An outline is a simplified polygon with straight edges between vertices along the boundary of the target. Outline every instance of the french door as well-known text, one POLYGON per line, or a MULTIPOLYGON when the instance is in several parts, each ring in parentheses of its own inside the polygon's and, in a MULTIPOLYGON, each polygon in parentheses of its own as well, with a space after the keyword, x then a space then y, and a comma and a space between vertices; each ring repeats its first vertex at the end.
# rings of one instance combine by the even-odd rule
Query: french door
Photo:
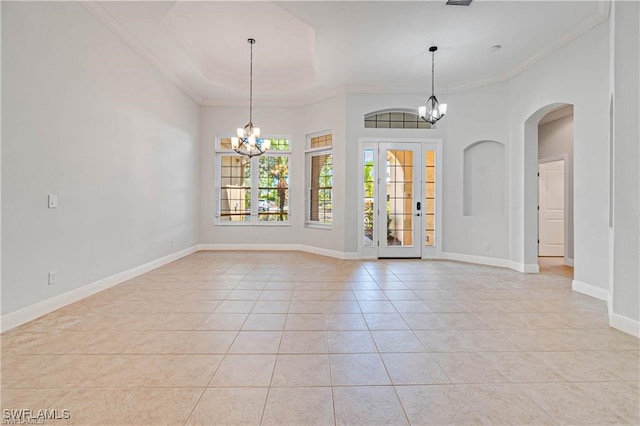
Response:
POLYGON ((362 249, 363 257, 394 258, 415 258, 438 257, 440 252, 440 221, 438 196, 439 190, 439 142, 372 142, 363 144, 363 200, 362 249))

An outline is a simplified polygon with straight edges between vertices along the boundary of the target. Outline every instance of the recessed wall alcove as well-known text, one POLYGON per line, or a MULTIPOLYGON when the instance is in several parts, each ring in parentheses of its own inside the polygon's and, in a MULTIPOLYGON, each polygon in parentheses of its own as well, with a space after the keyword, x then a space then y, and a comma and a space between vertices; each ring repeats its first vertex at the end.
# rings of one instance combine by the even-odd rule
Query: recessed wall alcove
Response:
POLYGON ((483 140, 472 143, 464 149, 463 160, 463 216, 505 216, 505 195, 506 179, 505 156, 505 147, 502 143, 490 140, 483 140))

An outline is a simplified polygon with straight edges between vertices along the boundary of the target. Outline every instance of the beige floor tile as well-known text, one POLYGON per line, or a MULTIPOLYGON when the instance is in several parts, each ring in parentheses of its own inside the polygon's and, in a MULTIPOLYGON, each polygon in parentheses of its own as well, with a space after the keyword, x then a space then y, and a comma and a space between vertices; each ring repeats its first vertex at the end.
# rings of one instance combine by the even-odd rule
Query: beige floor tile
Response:
POLYGON ((243 263, 236 252, 199 252, 1 334, 2 400, 4 404, 74 409, 69 424, 186 422, 193 424, 242 423, 259 424, 266 403, 263 424, 350 423, 354 424, 403 423, 393 389, 397 392, 410 421, 415 424, 453 424, 640 423, 640 340, 608 327, 606 303, 571 291, 570 270, 553 270, 543 265, 541 274, 522 274, 503 269, 445 261, 380 260, 370 261, 343 261, 300 252, 263 253, 252 266, 243 263), (208 389, 193 412, 203 388, 208 389))
POLYGON ((426 353, 387 353, 382 355, 383 360, 389 374, 394 385, 417 385, 440 384, 452 383, 430 354, 426 353))
POLYGON ((440 367, 453 383, 505 383, 509 380, 495 368, 492 362, 481 355, 477 353, 433 353, 432 355, 440 367))
POLYGON ((84 358, 77 358, 78 369, 81 373, 85 370, 87 378, 82 385, 83 387, 100 388, 135 388, 143 386, 150 378, 155 377, 162 371, 162 366, 168 359, 169 355, 91 355, 84 358))
POLYGON ((127 335, 131 342, 121 353, 134 354, 164 354, 181 353, 183 348, 187 346, 191 332, 181 331, 138 331, 132 332, 127 335))
POLYGON ((239 331, 249 315, 245 313, 235 314, 231 313, 215 313, 208 316, 198 328, 200 330, 232 330, 239 331))
POLYGON ((326 330, 368 330, 368 326, 363 317, 362 314, 331 314, 326 316, 326 330))
POLYGON ((158 372, 145 381, 145 387, 171 387, 175 388, 182 387, 205 387, 210 381, 214 373, 222 361, 224 355, 170 355, 160 367, 158 372))
POLYGON ((409 424, 394 389, 390 386, 368 386, 366 387, 337 387, 333 389, 334 402, 335 408, 336 424, 343 425, 396 425, 409 424))
POLYGON ((461 385, 458 387, 462 390, 466 403, 472 407, 482 418, 484 424, 529 424, 533 425, 556 424, 553 418, 544 411, 515 385, 483 385, 461 385))
POLYGON ((253 301, 257 300, 262 292, 261 290, 232 290, 225 299, 232 302, 236 300, 241 301, 253 301))
POLYGON ((452 385, 433 385, 429 386, 397 386, 396 390, 410 423, 418 425, 428 424, 439 425, 471 425, 482 424, 482 417, 465 400, 465 396, 460 389, 452 385))
POLYGON ((234 331, 190 331, 188 334, 188 339, 185 345, 180 350, 174 353, 189 354, 223 354, 227 352, 231 346, 238 333, 234 331))
POLYGON ((1 394, 1 407, 3 410, 24 409, 30 409, 34 411, 42 409, 63 409, 62 402, 70 392, 68 389, 35 389, 31 388, 19 389, 7 389, 3 387, 1 394))
POLYGON ((427 306, 431 312, 438 313, 463 313, 470 312, 466 305, 462 301, 454 300, 438 300, 424 299, 424 302, 427 306))
POLYGON ((523 352, 491 352, 480 354, 485 358, 491 361, 498 371, 506 377, 513 383, 542 383, 563 382, 567 380, 542 361, 535 353, 523 352))
POLYGON ((379 352, 426 352, 426 348, 411 330, 395 330, 393 331, 372 331, 371 333, 379 352))
POLYGON ((334 423, 334 417, 331 387, 295 387, 293 388, 272 388, 269 393, 262 422, 263 425, 280 425, 284 424, 293 425, 328 425, 334 423))
POLYGON ((328 331, 328 339, 329 351, 332 353, 377 353, 377 348, 369 331, 328 331))
POLYGON ((384 293, 388 299, 392 301, 415 300, 420 300, 412 290, 404 289, 393 289, 385 288, 384 293))
POLYGON ((331 378, 329 360, 329 355, 323 354, 310 354, 308 355, 279 355, 277 359, 272 381, 271 386, 283 387, 304 386, 331 386, 331 378))
POLYGON ((268 331, 279 330, 283 330, 286 320, 286 314, 250 314, 243 326, 241 330, 264 330, 268 331))
POLYGON ((361 315, 361 310, 359 305, 356 300, 347 300, 345 301, 322 301, 323 307, 325 313, 330 316, 336 314, 356 314, 361 315))
POLYGON ((63 401, 58 404, 68 410, 69 414, 69 419, 56 422, 57 424, 90 425, 102 425, 110 423, 115 417, 119 417, 120 413, 127 409, 131 404, 135 395, 139 391, 136 389, 78 389, 66 395, 63 401))
POLYGON ((289 314, 324 314, 326 309, 326 305, 325 301, 319 300, 292 300, 289 306, 289 314))
POLYGON ((228 352, 234 354, 274 354, 278 353, 279 348, 282 335, 282 331, 240 331, 228 352))
POLYGON ((323 331, 285 331, 282 336, 281 344, 279 349, 279 353, 284 354, 328 353, 328 341, 327 332, 323 331))
POLYGON ((541 352, 534 355, 542 360, 545 364, 554 370, 568 381, 575 382, 610 381, 622 381, 623 379, 612 372, 604 365, 594 364, 587 354, 586 356, 581 352, 541 352))
POLYGON ((58 362, 64 356, 58 355, 36 355, 4 354, 0 357, 1 369, 1 381, 2 389, 33 388, 40 379, 40 371, 42 367, 58 362))
POLYGON ((640 352, 636 351, 590 351, 588 352, 582 352, 582 356, 589 362, 603 367, 629 382, 640 382, 640 352))
POLYGON ((169 388, 159 389, 140 389, 133 397, 131 403, 111 420, 111 424, 144 425, 158 424, 169 425, 183 425, 186 421, 204 391, 204 388, 169 388))
POLYGON ((525 384, 519 385, 521 390, 537 403, 544 411, 553 417, 556 421, 566 424, 625 424, 626 422, 622 416, 614 412, 603 403, 592 398, 575 384, 567 383, 560 383, 558 384, 525 384))
POLYGON ((251 313, 270 313, 274 314, 281 313, 288 313, 289 311, 290 301, 264 301, 260 300, 255 303, 251 313))
POLYGON ((225 300, 218 305, 213 313, 250 313, 255 304, 255 301, 245 301, 229 300, 225 300))
POLYGON ((259 424, 265 404, 268 392, 268 388, 207 388, 185 424, 190 425, 252 425, 259 424))
POLYGON ((318 314, 297 314, 291 313, 287 316, 287 320, 285 326, 285 330, 302 330, 311 331, 326 330, 326 315, 322 313, 318 314))
POLYGON ((276 360, 276 355, 227 355, 221 363, 209 384, 209 387, 241 387, 250 386, 254 387, 261 386, 269 386, 276 360))
POLYGON ((368 325, 370 330, 405 330, 409 329, 409 327, 400 314, 364 314, 364 316, 368 325))
POLYGON ((332 386, 359 385, 391 385, 389 377, 379 354, 330 354, 332 386))
POLYGON ((367 314, 369 313, 378 314, 383 313, 392 314, 397 313, 396 309, 391 302, 387 301, 357 301, 363 313, 367 314))
POLYGON ((293 290, 266 290, 261 293, 258 299, 262 301, 288 301, 292 299, 293 290))
POLYGON ((640 389, 638 383, 608 383, 579 383, 575 385, 579 390, 593 399, 604 404, 612 411, 618 415, 622 416, 628 422, 635 425, 640 424, 640 389))
POLYGON ((392 303, 400 314, 411 313, 430 313, 431 311, 429 307, 424 303, 420 300, 411 300, 407 301, 402 300, 398 301, 392 301, 392 303))

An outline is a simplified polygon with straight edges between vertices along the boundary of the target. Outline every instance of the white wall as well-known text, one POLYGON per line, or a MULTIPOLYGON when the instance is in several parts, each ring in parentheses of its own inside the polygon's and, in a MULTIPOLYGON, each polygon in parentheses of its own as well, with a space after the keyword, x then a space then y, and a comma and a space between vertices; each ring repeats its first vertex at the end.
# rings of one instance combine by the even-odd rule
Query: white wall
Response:
POLYGON ((511 146, 511 256, 514 261, 532 264, 537 262, 537 162, 537 133, 538 121, 547 112, 543 109, 558 103, 574 104, 574 207, 575 211, 574 236, 574 280, 606 292, 608 279, 607 251, 608 231, 608 172, 607 168, 608 146, 608 48, 608 23, 604 22, 510 80, 509 119, 511 146), (531 125, 525 128, 525 122, 535 113, 537 119, 529 121, 531 125))
POLYGON ((538 158, 543 159, 561 156, 565 156, 567 160, 565 166, 567 181, 565 184, 567 191, 565 195, 567 203, 567 210, 565 214, 566 219, 567 237, 565 244, 565 253, 569 259, 573 259, 574 253, 574 248, 573 241, 574 237, 573 174, 573 164, 574 160, 573 149, 573 115, 572 113, 555 120, 539 125, 538 132, 539 141, 538 148, 538 158))
POLYGON ((196 244, 198 237, 198 106, 76 2, 2 2, 2 223, 2 314, 7 314, 196 244), (58 194, 58 209, 47 209, 47 194, 58 194), (57 284, 47 285, 48 271, 57 271, 57 284))
POLYGON ((623 327, 625 323, 638 334, 638 323, 640 315, 640 174, 638 165, 640 160, 640 29, 640 5, 636 2, 616 2, 612 11, 613 33, 613 50, 614 85, 613 89, 614 109, 613 131, 614 135, 613 178, 613 228, 614 232, 613 257, 613 280, 612 321, 623 327))
MULTIPOLYGON (((464 174, 464 150, 474 143, 487 140, 499 142, 505 145, 507 157, 503 160, 507 163, 510 150, 508 126, 509 107, 508 102, 508 83, 501 83, 449 95, 448 113, 444 120, 447 124, 447 134, 443 142, 444 156, 444 217, 443 244, 445 252, 502 259, 509 259, 509 240, 508 205, 502 206, 503 215, 497 214, 477 216, 464 214, 463 198, 464 174), (489 249, 485 250, 486 244, 489 244, 489 249)), ((504 182, 505 188, 505 204, 508 199, 508 182, 504 182)))

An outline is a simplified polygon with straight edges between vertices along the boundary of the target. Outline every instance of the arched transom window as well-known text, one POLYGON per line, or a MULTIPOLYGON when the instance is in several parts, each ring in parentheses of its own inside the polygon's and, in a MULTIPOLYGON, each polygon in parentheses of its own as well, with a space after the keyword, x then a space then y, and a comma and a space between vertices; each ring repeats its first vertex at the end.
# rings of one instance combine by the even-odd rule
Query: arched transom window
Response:
POLYGON ((407 129, 429 129, 433 127, 427 122, 419 118, 417 113, 405 110, 384 110, 370 113, 365 115, 364 120, 365 128, 384 128, 407 129))

